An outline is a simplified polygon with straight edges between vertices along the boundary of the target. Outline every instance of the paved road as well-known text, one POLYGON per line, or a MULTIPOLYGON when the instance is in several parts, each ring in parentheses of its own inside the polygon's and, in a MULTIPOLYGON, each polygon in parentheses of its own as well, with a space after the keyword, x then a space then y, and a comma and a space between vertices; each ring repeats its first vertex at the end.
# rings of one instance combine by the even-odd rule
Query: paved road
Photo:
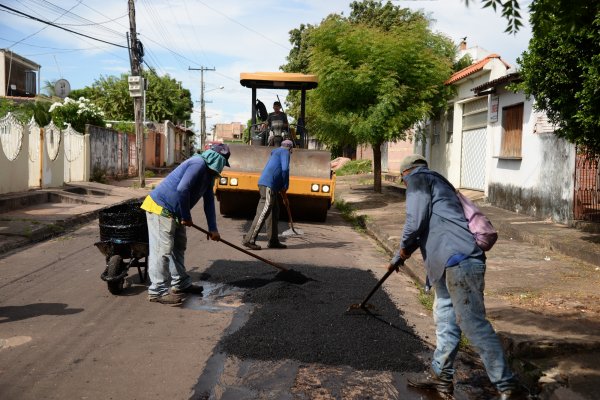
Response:
MULTIPOLYGON (((396 337, 417 340, 424 345, 433 340, 432 321, 417 300, 418 290, 406 275, 396 273, 384 285, 378 302, 391 301, 395 319, 407 321, 413 336, 394 327, 387 327, 374 320, 336 318, 350 303, 360 302, 385 271, 381 269, 389 257, 370 238, 351 229, 333 209, 327 224, 296 223, 305 235, 287 238, 288 250, 262 250, 256 254, 318 278, 330 270, 364 273, 370 278, 351 282, 345 292, 331 292, 331 298, 320 299, 322 307, 306 317, 309 321, 330 316, 332 329, 324 326, 311 334, 299 335, 306 326, 296 325, 289 334, 297 333, 296 346, 278 353, 266 351, 247 358, 224 350, 217 344, 224 337, 252 326, 254 305, 243 305, 242 296, 261 285, 241 289, 221 283, 216 277, 218 271, 241 267, 239 281, 254 282, 273 277, 278 271, 220 243, 206 241, 200 232, 189 230, 188 268, 194 277, 205 279, 205 297, 188 297, 182 309, 146 302, 145 286, 137 283, 138 275, 132 270, 123 296, 112 296, 99 276, 104 268, 104 256, 92 245, 99 237, 97 222, 92 222, 69 234, 16 252, 0 260, 0 394, 7 399, 84 399, 215 398, 267 398, 332 399, 391 398, 422 399, 438 397, 406 390, 404 373, 383 368, 361 368, 353 364, 360 354, 369 363, 371 354, 404 354, 397 361, 412 360, 411 366, 425 364, 428 351, 415 354, 403 353, 403 340, 385 340, 396 337), (328 347, 339 345, 343 338, 342 349, 322 356, 335 359, 337 363, 318 362, 321 353, 312 350, 324 343, 328 347), (361 342, 350 326, 360 323, 377 338, 361 342)), ((250 221, 235 219, 219 219, 222 237, 237 244, 250 221)), ((477 398, 480 388, 471 375, 478 367, 461 368, 462 379, 472 380, 458 390, 457 399, 477 398)), ((308 309, 301 303, 283 313, 306 314, 308 309)), ((195 222, 202 226, 201 205, 194 210, 195 222)), ((326 285, 317 287, 320 296, 329 293, 326 285)), ((327 284, 341 290, 341 281, 327 284)), ((308 285, 295 293, 309 292, 308 285)), ((288 228, 282 221, 280 231, 288 228)))

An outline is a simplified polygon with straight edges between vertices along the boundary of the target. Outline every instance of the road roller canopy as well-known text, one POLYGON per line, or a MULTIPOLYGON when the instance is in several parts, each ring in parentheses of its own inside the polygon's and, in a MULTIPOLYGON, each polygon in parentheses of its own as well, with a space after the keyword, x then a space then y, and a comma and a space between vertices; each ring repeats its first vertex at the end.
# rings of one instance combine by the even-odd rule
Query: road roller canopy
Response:
POLYGON ((244 72, 240 74, 240 82, 242 86, 249 88, 271 89, 306 90, 315 89, 318 85, 318 79, 316 75, 311 75, 299 73, 271 72, 260 72, 248 73, 244 72))

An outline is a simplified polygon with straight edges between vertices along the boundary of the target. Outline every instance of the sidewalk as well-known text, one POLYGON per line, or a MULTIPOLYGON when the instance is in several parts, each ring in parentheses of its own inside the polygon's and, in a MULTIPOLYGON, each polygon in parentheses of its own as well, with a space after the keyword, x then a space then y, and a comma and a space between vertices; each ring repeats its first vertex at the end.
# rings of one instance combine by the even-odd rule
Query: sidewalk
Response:
MULTIPOLYGON (((537 221, 529 217, 480 203, 482 209, 499 231, 500 239, 488 255, 486 283, 486 305, 489 318, 503 340, 515 368, 529 385, 539 385, 541 399, 595 399, 600 389, 600 234, 588 233, 545 221, 537 221)), ((65 232, 75 226, 95 219, 103 208, 134 199, 142 199, 162 178, 146 178, 146 188, 139 189, 135 178, 106 185, 92 182, 82 182, 59 189, 37 190, 0 196, 0 257, 8 252, 65 232)), ((389 182, 383 182, 382 194, 373 193, 373 175, 338 177, 336 188, 336 201, 343 201, 352 207, 357 215, 363 216, 367 230, 390 255, 398 246, 405 216, 403 189, 389 182)), ((424 282, 424 269, 419 255, 415 253, 402 269, 422 286, 424 282)), ((468 197, 481 200, 481 192, 467 192, 468 197)))
MULTIPOLYGON (((482 210, 490 219, 499 232, 499 241, 488 254, 486 281, 486 306, 489 318, 502 339, 515 368, 529 385, 538 385, 541 391, 540 398, 565 399, 596 399, 600 384, 600 234, 582 232, 562 225, 541 221, 479 202, 482 210)), ((404 189, 384 180, 381 194, 373 193, 373 175, 360 176, 338 177, 336 185, 336 199, 344 201, 364 219, 367 231, 376 238, 390 255, 398 247, 405 217, 404 189)), ((425 273, 420 254, 415 253, 402 269, 423 286, 425 273)), ((468 196, 476 200, 482 200, 480 192, 466 192, 468 196)))
POLYGON ((143 199, 149 192, 162 178, 146 178, 146 188, 138 188, 137 179, 130 179, 103 184, 95 182, 79 182, 66 185, 62 188, 34 190, 0 195, 0 256, 8 252, 64 233, 80 224, 94 220, 102 209, 135 199, 143 199))

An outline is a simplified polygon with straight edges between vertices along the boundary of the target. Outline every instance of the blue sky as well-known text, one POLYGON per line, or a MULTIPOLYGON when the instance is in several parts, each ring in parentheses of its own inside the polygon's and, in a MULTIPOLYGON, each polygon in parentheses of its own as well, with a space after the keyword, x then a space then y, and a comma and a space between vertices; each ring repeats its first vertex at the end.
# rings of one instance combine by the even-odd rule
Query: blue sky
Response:
MULTIPOLYGON (((135 0, 137 30, 145 49, 145 61, 161 75, 168 74, 190 90, 195 104, 194 122, 199 126, 200 72, 188 69, 204 67, 216 69, 204 73, 207 127, 219 122, 246 121, 250 118, 250 91, 239 84, 239 72, 276 71, 285 61, 290 49, 288 32, 302 24, 317 24, 330 13, 348 13, 350 0, 306 0, 300 1, 248 0, 135 0)), ((126 49, 77 35, 19 16, 0 8, 0 48, 9 49, 41 65, 41 81, 67 79, 73 89, 91 85, 99 77, 130 72, 130 65, 126 49)), ((481 9, 480 1, 470 0, 467 8, 463 0, 438 0, 414 1, 400 0, 392 3, 413 9, 422 9, 434 19, 432 29, 445 34, 457 43, 466 36, 469 47, 477 46, 498 54, 513 66, 516 59, 526 49, 531 36, 529 23, 515 36, 504 33, 506 21, 489 9, 481 9)), ((106 42, 126 46, 125 34, 129 29, 127 0, 4 0, 0 4, 106 42)), ((278 95, 283 101, 286 91, 261 91, 258 96, 269 108, 278 95)), ((524 19, 527 23, 526 1, 522 1, 524 19)))

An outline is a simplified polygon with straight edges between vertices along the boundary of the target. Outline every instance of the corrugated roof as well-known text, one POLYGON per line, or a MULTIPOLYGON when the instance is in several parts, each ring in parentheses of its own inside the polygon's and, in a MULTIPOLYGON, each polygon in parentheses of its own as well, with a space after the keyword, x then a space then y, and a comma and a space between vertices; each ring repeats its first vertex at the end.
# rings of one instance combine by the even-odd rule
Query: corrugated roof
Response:
POLYGON ((519 72, 513 72, 501 77, 478 86, 471 89, 473 91, 477 93, 482 91, 486 89, 493 88, 501 84, 508 83, 521 80, 519 72))
POLYGON ((489 55, 476 63, 469 66, 453 74, 448 80, 444 82, 445 85, 449 85, 454 83, 483 69, 487 63, 488 63, 493 59, 497 59, 501 61, 506 67, 508 70, 510 67, 510 65, 503 61, 499 55, 494 53, 489 55))

